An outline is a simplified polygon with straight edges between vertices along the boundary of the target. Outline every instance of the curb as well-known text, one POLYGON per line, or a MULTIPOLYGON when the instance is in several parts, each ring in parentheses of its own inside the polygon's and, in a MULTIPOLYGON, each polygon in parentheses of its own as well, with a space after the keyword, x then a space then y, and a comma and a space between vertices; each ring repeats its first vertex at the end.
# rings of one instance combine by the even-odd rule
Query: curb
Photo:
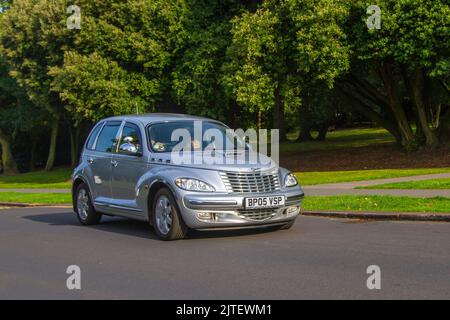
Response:
POLYGON ((36 204, 20 203, 4 202, 0 202, 0 206, 11 207, 23 208, 42 207, 73 207, 69 204, 36 204))
POLYGON ((358 219, 373 220, 384 220, 407 221, 420 221, 443 222, 450 222, 450 213, 437 214, 429 213, 396 213, 374 212, 354 212, 332 211, 303 211, 301 215, 308 216, 326 217, 333 218, 358 219))

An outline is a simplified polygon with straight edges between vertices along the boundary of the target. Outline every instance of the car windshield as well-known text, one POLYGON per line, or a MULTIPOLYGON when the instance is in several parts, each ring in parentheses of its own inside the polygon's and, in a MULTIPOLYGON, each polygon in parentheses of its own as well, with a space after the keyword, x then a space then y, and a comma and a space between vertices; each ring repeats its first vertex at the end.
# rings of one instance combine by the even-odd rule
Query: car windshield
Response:
POLYGON ((148 128, 150 143, 153 151, 158 153, 167 152, 171 152, 176 148, 177 149, 201 151, 207 148, 211 150, 247 150, 247 146, 243 139, 236 135, 233 130, 218 122, 206 121, 179 121, 175 122, 169 122, 153 124, 148 128))

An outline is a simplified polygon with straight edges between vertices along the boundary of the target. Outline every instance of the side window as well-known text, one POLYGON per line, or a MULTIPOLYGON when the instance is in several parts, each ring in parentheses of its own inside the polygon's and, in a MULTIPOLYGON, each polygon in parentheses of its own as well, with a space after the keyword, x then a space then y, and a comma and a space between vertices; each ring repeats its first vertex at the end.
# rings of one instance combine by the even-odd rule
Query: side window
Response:
POLYGON ((88 141, 86 147, 88 150, 92 150, 93 148, 94 143, 97 136, 102 126, 102 124, 97 124, 94 128, 89 136, 88 141))
POLYGON ((110 122, 105 125, 100 133, 98 138, 97 140, 97 144, 95 149, 96 151, 105 152, 115 152, 117 145, 117 139, 116 139, 118 131, 120 127, 120 122, 110 122))
POLYGON ((123 129, 121 138, 119 146, 120 145, 127 144, 131 144, 135 146, 138 152, 142 152, 142 144, 141 133, 139 128, 137 125, 130 123, 126 123, 123 129))

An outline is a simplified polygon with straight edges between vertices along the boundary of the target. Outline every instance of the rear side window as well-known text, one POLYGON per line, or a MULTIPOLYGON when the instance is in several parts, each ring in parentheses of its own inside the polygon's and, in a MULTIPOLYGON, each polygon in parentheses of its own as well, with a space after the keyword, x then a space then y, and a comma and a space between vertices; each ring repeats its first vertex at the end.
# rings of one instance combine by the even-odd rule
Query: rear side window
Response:
POLYGON ((117 134, 121 124, 120 122, 108 122, 103 128, 98 137, 96 146, 95 150, 101 152, 108 152, 110 153, 115 152, 117 145, 117 134))
POLYGON ((92 150, 93 148, 94 143, 97 136, 102 126, 102 124, 97 124, 99 125, 96 125, 89 136, 89 138, 86 147, 88 150, 92 150))

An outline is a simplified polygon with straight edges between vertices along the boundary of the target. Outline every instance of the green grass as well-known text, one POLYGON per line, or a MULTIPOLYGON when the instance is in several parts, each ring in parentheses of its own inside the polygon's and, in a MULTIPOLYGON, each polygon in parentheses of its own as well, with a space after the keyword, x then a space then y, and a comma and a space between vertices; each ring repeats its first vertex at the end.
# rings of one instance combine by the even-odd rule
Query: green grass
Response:
POLYGON ((67 168, 58 168, 54 170, 49 172, 38 171, 15 175, 9 176, 4 176, 0 175, 0 188, 5 189, 5 188, 18 189, 28 188, 31 189, 66 189, 70 188, 71 184, 70 178, 71 174, 71 169, 67 168))
MULTIPOLYGON (((338 130, 329 133, 325 141, 301 142, 287 142, 280 145, 280 153, 313 151, 318 150, 334 150, 344 148, 354 148, 372 146, 376 145, 391 144, 395 142, 395 140, 389 132, 381 128, 365 128, 361 129, 338 130)), ((296 139, 298 132, 288 134, 288 139, 292 140, 296 139)))
POLYGON ((66 204, 71 203, 71 194, 44 193, 39 193, 37 194, 33 193, 5 192, 7 193, 0 192, 0 202, 18 203, 37 204, 66 204))
POLYGON ((322 211, 334 210, 339 211, 365 211, 388 212, 418 212, 441 213, 450 213, 450 199, 441 197, 429 198, 395 197, 397 196, 312 196, 304 198, 303 209, 309 211, 317 210, 322 211))
POLYGON ((450 177, 445 179, 435 179, 431 180, 413 181, 407 182, 391 183, 372 186, 366 187, 362 187, 362 189, 450 189, 450 177))
POLYGON ((444 173, 450 172, 450 168, 434 168, 430 169, 393 169, 371 170, 343 171, 321 172, 300 172, 295 174, 299 180, 301 185, 313 185, 331 183, 359 181, 391 178, 412 176, 429 174, 444 173))

